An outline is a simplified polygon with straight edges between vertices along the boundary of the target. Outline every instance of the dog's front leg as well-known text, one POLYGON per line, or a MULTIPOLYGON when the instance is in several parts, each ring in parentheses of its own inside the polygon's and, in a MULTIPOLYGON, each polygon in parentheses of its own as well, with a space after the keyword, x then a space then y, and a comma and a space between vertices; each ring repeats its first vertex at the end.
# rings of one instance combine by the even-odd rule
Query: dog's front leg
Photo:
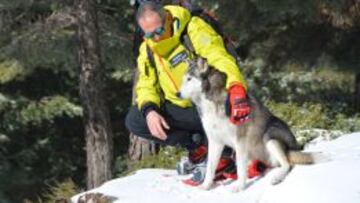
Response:
POLYGON ((208 190, 212 185, 215 175, 216 169, 220 159, 224 146, 225 145, 216 142, 208 137, 208 145, 209 151, 208 149, 207 165, 205 177, 204 182, 199 186, 201 189, 208 190))
POLYGON ((245 187, 247 175, 247 171, 248 155, 246 148, 245 140, 241 140, 243 141, 238 141, 235 148, 236 154, 236 159, 237 175, 238 177, 234 187, 232 190, 233 192, 237 192, 241 191, 246 188, 245 187))

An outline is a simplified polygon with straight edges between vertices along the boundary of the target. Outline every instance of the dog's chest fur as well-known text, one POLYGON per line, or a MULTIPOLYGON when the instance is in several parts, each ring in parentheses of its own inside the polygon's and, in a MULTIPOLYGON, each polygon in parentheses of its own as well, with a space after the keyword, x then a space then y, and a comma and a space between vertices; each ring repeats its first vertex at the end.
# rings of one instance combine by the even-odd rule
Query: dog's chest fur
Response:
POLYGON ((228 117, 225 115, 224 104, 217 104, 209 100, 204 97, 198 106, 200 108, 201 114, 200 116, 203 124, 204 129, 208 137, 212 140, 216 142, 224 144, 233 148, 236 141, 237 131, 236 126, 231 124, 228 117))

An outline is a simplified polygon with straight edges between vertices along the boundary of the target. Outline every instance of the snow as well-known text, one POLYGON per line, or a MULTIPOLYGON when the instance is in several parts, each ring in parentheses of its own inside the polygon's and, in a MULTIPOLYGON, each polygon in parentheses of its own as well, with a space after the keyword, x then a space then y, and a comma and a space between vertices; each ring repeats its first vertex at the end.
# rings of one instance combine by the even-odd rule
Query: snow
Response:
MULTIPOLYGON (((248 180, 248 187, 244 191, 237 193, 232 193, 231 190, 234 182, 225 182, 217 184, 214 188, 208 191, 203 191, 195 187, 185 185, 180 181, 190 176, 178 176, 174 170, 154 169, 143 169, 130 176, 120 178, 107 182, 100 187, 86 192, 86 193, 95 192, 116 198, 115 203, 141 203, 145 202, 168 203, 187 203, 196 202, 217 203, 221 202, 272 203, 337 203, 341 202, 346 203, 360 203, 360 132, 351 134, 344 135, 332 141, 320 140, 318 139, 308 145, 305 151, 320 151, 331 157, 331 161, 305 166, 296 165, 284 181, 277 185, 271 185, 270 182, 274 170, 270 170, 264 177, 253 180, 248 180)), ((77 203, 78 198, 85 193, 72 196, 72 202, 77 203)))

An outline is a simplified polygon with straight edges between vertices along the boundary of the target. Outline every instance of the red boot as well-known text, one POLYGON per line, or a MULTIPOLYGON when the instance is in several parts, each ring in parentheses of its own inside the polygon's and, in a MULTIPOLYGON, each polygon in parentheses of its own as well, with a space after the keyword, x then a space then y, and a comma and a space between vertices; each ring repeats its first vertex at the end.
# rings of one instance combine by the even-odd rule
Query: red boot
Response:
POLYGON ((207 152, 208 150, 206 146, 202 145, 201 145, 195 149, 191 151, 189 151, 188 158, 193 164, 197 164, 205 160, 207 156, 207 152))
POLYGON ((268 167, 269 168, 267 165, 259 160, 252 160, 248 166, 247 175, 248 173, 248 178, 251 178, 262 175, 265 171, 268 167))
MULTIPOLYGON (((252 160, 248 166, 247 173, 248 178, 251 178, 262 175, 268 167, 268 166, 259 160, 252 160)), ((232 169, 229 167, 228 169, 224 171, 222 175, 226 178, 229 179, 233 179, 233 180, 237 179, 237 176, 236 169, 234 166, 232 169), (229 170, 230 168, 231 170, 229 170)))
MULTIPOLYGON (((221 158, 217 167, 215 176, 214 181, 217 181, 222 180, 227 178, 236 179, 236 168, 235 163, 232 159, 226 158, 221 158)), ((193 186, 197 186, 201 184, 205 178, 206 170, 206 164, 205 162, 202 164, 198 164, 196 168, 193 171, 193 176, 189 179, 183 180, 183 183, 193 186)))

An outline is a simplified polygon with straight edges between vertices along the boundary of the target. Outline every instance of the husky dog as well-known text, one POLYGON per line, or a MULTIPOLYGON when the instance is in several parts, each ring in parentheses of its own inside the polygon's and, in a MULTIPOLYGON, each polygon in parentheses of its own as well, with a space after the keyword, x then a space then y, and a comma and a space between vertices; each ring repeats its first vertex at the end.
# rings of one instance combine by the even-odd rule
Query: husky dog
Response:
POLYGON ((204 129, 208 138, 208 142, 209 152, 205 178, 203 183, 198 187, 208 190, 212 185, 216 168, 225 145, 234 149, 236 154, 236 161, 238 178, 233 191, 239 191, 245 189, 248 160, 259 160, 273 167, 280 166, 275 173, 271 183, 274 184, 280 183, 290 171, 292 165, 297 164, 311 164, 315 162, 315 154, 301 152, 294 136, 285 122, 276 117, 256 99, 252 95, 248 95, 251 108, 250 120, 242 125, 238 126, 231 123, 225 111, 224 104, 227 98, 227 93, 225 89, 226 79, 226 75, 208 66, 205 59, 199 58, 188 61, 189 66, 188 71, 184 76, 181 88, 178 97, 191 99, 196 106, 200 115, 204 129))

